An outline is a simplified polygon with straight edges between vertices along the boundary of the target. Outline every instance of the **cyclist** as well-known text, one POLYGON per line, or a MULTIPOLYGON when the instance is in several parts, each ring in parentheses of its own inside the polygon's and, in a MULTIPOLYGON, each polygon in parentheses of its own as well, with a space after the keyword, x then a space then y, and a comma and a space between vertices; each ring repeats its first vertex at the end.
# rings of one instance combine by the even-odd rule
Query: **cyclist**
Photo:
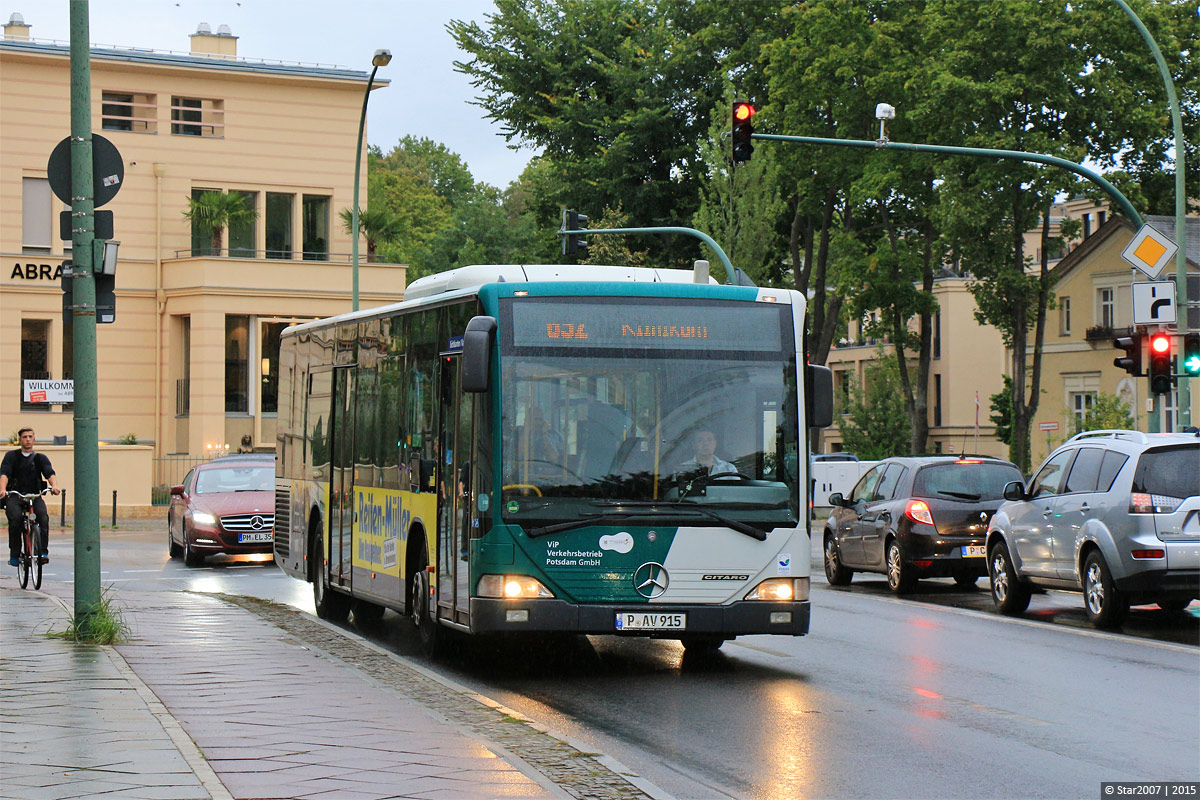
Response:
MULTIPOLYGON (((33 428, 25 427, 18 431, 20 447, 5 454, 0 464, 0 499, 4 498, 10 486, 13 490, 22 494, 33 494, 41 491, 43 479, 48 482, 54 495, 60 494, 57 484, 57 478, 48 456, 34 450, 35 436, 33 428)), ((24 522, 20 502, 8 502, 6 506, 9 528, 10 566, 18 566, 24 522)), ((47 510, 43 498, 37 497, 32 501, 34 512, 42 533, 41 542, 35 543, 35 547, 39 548, 39 562, 48 563, 48 540, 49 522, 47 510)))

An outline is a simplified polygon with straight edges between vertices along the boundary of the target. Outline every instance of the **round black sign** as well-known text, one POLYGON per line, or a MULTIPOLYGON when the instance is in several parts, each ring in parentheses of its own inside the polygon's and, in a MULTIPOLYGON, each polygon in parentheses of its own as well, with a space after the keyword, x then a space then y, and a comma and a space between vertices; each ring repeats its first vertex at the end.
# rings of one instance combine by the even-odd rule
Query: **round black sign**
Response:
MULTIPOLYGON (((119 151, 111 142, 102 136, 92 133, 93 186, 93 207, 99 207, 110 201, 120 189, 123 182, 124 166, 119 151)), ((53 192, 64 203, 72 206, 71 177, 71 144, 69 136, 58 143, 50 156, 47 168, 49 182, 53 192)))

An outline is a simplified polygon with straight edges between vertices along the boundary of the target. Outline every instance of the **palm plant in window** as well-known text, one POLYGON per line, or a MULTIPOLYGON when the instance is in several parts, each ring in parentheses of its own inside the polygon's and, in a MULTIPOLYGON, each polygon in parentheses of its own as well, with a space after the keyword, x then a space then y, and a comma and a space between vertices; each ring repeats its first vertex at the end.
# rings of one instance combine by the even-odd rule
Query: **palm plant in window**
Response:
MULTIPOLYGON (((377 246, 381 243, 389 243, 398 239, 402 232, 402 222, 389 210, 385 208, 360 209, 359 218, 359 229, 366 239, 367 263, 375 263, 377 246)), ((344 208, 339 213, 345 232, 354 236, 352 229, 353 215, 352 209, 344 208)))
POLYGON ((223 248, 223 235, 226 227, 248 222, 257 218, 258 214, 257 210, 247 204, 245 197, 239 194, 214 191, 206 191, 197 196, 188 198, 188 209, 182 212, 184 217, 191 221, 194 227, 203 232, 211 232, 211 255, 221 255, 223 248))

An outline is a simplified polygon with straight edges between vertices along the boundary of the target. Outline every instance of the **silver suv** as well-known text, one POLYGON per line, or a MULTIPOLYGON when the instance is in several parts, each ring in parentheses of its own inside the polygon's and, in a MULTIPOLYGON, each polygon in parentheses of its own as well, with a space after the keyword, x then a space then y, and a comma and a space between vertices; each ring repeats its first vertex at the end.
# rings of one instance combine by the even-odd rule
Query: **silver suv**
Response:
POLYGON ((993 601, 1002 614, 1021 614, 1028 606, 1032 587, 1083 591, 1088 618, 1098 627, 1116 627, 1132 604, 1157 603, 1163 610, 1180 611, 1200 595, 1200 434, 1149 434, 1124 430, 1104 430, 1078 434, 1050 454, 1026 486, 1016 481, 1004 487, 1005 502, 990 521, 986 543, 993 601))

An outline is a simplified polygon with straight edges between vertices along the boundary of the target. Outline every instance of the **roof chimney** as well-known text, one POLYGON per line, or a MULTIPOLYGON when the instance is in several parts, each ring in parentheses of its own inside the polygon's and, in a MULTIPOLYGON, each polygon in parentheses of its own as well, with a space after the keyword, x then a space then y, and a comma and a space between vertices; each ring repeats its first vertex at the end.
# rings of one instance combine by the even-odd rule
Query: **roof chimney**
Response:
POLYGON ((238 37, 233 36, 229 25, 225 24, 218 25, 217 33, 213 33, 210 25, 204 21, 198 24, 196 32, 190 36, 191 42, 191 55, 231 59, 236 59, 237 41, 238 37))
POLYGON ((4 38, 9 39, 30 39, 31 26, 25 23, 22 14, 13 11, 8 22, 4 27, 4 38))

